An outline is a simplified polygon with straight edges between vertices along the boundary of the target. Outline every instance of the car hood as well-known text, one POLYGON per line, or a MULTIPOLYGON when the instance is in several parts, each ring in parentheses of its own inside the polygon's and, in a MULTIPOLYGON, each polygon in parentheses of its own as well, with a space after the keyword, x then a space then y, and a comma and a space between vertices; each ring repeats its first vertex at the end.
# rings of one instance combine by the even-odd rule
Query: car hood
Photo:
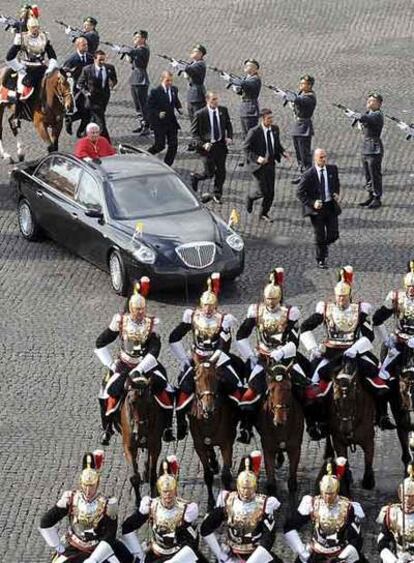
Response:
POLYGON ((220 236, 216 220, 206 209, 202 208, 185 212, 154 217, 148 217, 141 220, 137 219, 131 220, 116 221, 115 227, 122 231, 126 234, 132 236, 135 231, 137 223, 141 223, 142 227, 142 240, 151 244, 158 243, 175 246, 186 243, 200 241, 210 241, 219 242, 220 236))

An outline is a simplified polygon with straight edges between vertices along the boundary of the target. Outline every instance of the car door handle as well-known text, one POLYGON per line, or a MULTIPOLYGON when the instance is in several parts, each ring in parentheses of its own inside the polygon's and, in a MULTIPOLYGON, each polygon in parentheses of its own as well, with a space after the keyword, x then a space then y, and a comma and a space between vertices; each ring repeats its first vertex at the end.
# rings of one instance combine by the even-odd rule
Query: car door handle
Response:
POLYGON ((41 190, 38 190, 37 189, 36 194, 39 198, 43 198, 43 192, 41 190))
POLYGON ((77 219, 78 219, 78 213, 74 212, 71 213, 72 217, 72 218, 77 219))

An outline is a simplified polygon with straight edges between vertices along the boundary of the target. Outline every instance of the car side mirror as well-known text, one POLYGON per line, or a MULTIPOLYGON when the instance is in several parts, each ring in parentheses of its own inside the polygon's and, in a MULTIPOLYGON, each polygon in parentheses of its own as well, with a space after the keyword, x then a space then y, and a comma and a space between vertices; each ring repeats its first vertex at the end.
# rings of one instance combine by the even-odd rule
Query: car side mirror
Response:
POLYGON ((91 207, 86 209, 85 211, 85 215, 92 218, 102 219, 103 217, 103 212, 101 207, 99 206, 95 206, 97 207, 91 207))

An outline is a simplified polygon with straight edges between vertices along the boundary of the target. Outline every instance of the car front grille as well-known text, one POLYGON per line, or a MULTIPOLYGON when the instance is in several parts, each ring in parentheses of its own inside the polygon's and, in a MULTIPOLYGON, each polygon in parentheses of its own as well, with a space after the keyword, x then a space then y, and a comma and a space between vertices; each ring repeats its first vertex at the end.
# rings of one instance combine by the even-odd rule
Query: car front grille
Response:
POLYGON ((176 252, 182 261, 188 268, 201 269, 208 267, 214 262, 216 251, 216 245, 211 242, 199 242, 195 243, 189 243, 181 245, 176 248, 176 252))

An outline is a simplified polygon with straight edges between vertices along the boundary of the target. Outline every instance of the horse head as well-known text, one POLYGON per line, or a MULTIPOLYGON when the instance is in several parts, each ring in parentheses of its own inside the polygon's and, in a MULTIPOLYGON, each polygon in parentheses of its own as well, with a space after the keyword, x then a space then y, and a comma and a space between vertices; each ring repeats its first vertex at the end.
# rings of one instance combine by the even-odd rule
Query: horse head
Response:
POLYGON ((216 366, 212 363, 209 362, 195 361, 195 375, 194 379, 195 385, 195 392, 197 412, 201 414, 201 417, 207 419, 211 417, 215 411, 217 392, 217 381, 216 366))
POLYGON ((290 375, 290 367, 270 359, 266 370, 267 392, 267 400, 265 404, 265 408, 273 416, 273 423, 276 427, 286 425, 292 404, 292 385, 290 375))
POLYGON ((133 413, 141 416, 142 417, 147 408, 151 397, 150 384, 150 380, 143 376, 139 376, 132 379, 128 377, 126 384, 128 391, 127 399, 133 413))
POLYGON ((349 358, 344 356, 342 364, 338 372, 333 375, 334 397, 334 402, 340 423, 340 430, 346 439, 352 440, 353 432, 356 410, 357 364, 354 358, 349 358))
POLYGON ((406 345, 402 354, 401 365, 401 370, 399 380, 400 401, 402 413, 402 426, 407 430, 414 431, 414 350, 406 345))
POLYGON ((57 68, 49 74, 46 74, 43 80, 43 89, 45 101, 45 107, 49 109, 53 107, 55 99, 57 100, 65 112, 71 113, 74 108, 74 100, 71 87, 65 70, 57 68))

